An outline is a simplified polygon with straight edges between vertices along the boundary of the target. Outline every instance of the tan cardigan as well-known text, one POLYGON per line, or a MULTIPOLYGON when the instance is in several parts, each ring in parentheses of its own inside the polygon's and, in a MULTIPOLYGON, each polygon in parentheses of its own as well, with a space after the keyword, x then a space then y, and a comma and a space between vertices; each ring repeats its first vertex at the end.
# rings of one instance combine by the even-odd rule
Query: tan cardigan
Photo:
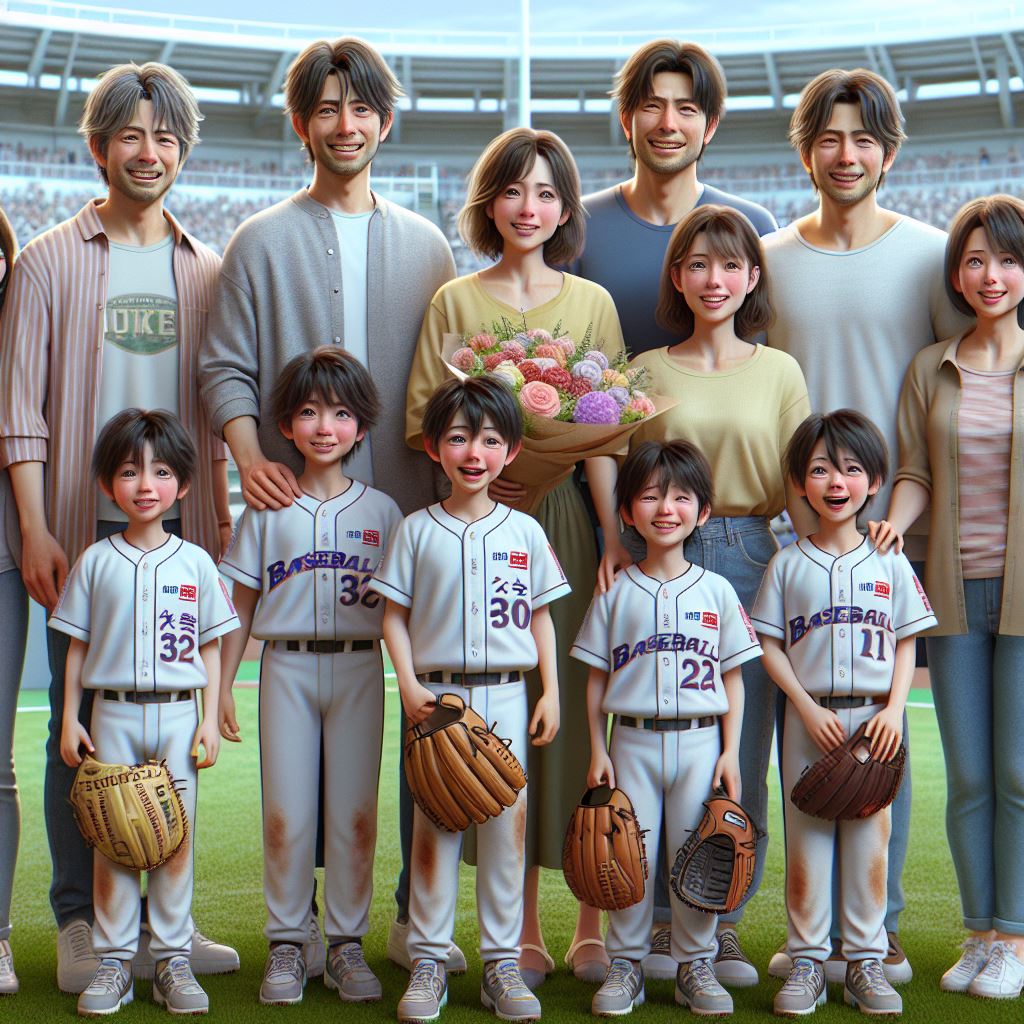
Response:
MULTIPOLYGON (((968 633, 959 545, 958 418, 962 382, 954 358, 960 335, 924 348, 912 361, 903 384, 898 413, 900 464, 895 480, 913 480, 931 491, 930 524, 926 561, 926 589, 940 624, 924 635, 954 635, 968 633)), ((1024 636, 1024 535, 1016 528, 1022 521, 1024 506, 1024 385, 1020 384, 1024 358, 1015 370, 1007 540, 999 634, 1024 636)))

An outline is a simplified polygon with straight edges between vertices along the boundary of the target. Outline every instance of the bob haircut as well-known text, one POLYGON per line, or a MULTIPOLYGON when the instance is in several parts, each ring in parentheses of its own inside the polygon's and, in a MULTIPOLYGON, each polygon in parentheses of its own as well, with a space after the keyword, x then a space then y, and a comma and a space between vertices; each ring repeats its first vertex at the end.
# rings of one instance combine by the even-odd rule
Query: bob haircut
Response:
POLYGON ((485 418, 489 418, 496 432, 511 449, 522 440, 523 425, 521 408, 510 388, 498 378, 488 373, 478 377, 468 377, 462 380, 451 377, 438 387, 427 402, 422 424, 423 439, 435 452, 439 449, 445 433, 457 414, 462 413, 466 418, 467 426, 474 436, 480 433, 485 418))
POLYGON ((18 252, 18 246, 13 227, 1 207, 0 210, 0 255, 4 257, 5 271, 0 283, 0 310, 2 310, 14 262, 18 252))
POLYGON ((656 316, 657 323, 666 330, 676 332, 683 338, 692 335, 695 323, 694 313, 672 281, 671 270, 681 264, 693 247, 697 235, 704 232, 708 252, 720 258, 731 258, 744 261, 749 267, 759 267, 759 279, 752 291, 746 296, 735 316, 734 330, 738 337, 749 339, 769 326, 775 320, 770 301, 770 290, 760 238, 750 222, 742 213, 724 206, 708 204, 696 207, 677 224, 670 238, 663 265, 656 316))
MULTIPOLYGON (((963 256, 968 237, 975 228, 982 227, 991 248, 997 252, 1009 252, 1024 266, 1024 202, 1019 198, 1006 194, 996 194, 970 201, 959 210, 950 227, 945 256, 945 285, 948 296, 958 310, 973 317, 976 313, 961 293, 955 289, 952 282, 963 256)), ((1024 329, 1024 301, 1017 306, 1017 324, 1024 329)))
MULTIPOLYGON (((653 93, 653 79, 658 73, 667 72, 683 73, 691 78, 693 85, 693 98, 710 123, 720 121, 724 113, 727 90, 725 75, 717 59, 696 43, 686 42, 665 38, 650 42, 634 52, 615 76, 614 85, 609 94, 618 105, 620 117, 628 121, 653 93)), ((629 149, 631 156, 635 159, 635 151, 630 140, 629 149)))
POLYGON ((458 216, 458 232, 473 253, 492 259, 501 258, 504 241, 487 209, 508 185, 527 176, 539 156, 544 156, 551 168, 554 187, 569 217, 544 244, 544 261, 550 265, 563 265, 574 261, 582 252, 585 239, 585 212, 582 206, 580 178, 574 159, 565 143, 554 133, 521 127, 510 130, 492 140, 474 166, 469 176, 466 201, 458 216))
POLYGON ((315 112, 328 77, 335 74, 339 79, 343 103, 350 92, 366 103, 378 116, 383 127, 392 118, 396 102, 404 93, 398 80, 381 54, 367 42, 356 37, 343 37, 333 41, 319 40, 309 45, 297 56, 288 69, 284 84, 285 114, 308 126, 315 112))
POLYGON ((629 511, 634 501, 654 482, 662 493, 666 493, 671 485, 695 494, 701 512, 711 508, 714 497, 712 471, 706 458, 696 446, 684 440, 663 441, 645 441, 631 451, 620 468, 616 486, 616 498, 619 508, 629 511))
MULTIPOLYGON (((325 404, 336 403, 346 406, 354 415, 360 429, 369 430, 378 422, 381 404, 378 389, 368 371, 361 362, 345 350, 335 346, 320 346, 289 361, 282 370, 272 390, 270 398, 271 416, 280 425, 286 425, 304 404, 314 397, 325 404)), ((357 441, 350 451, 355 452, 361 441, 357 441)))
MULTIPOLYGON (((150 100, 153 104, 154 123, 158 129, 168 131, 177 138, 181 163, 199 142, 199 124, 203 117, 187 80, 173 68, 157 62, 149 62, 139 65, 132 62, 115 66, 103 73, 97 86, 88 96, 78 130, 105 158, 111 138, 131 123, 140 100, 150 100)), ((97 165, 103 180, 108 181, 106 169, 97 165)))
POLYGON ((840 451, 845 450, 861 464, 868 475, 870 484, 884 484, 888 474, 888 452, 885 440, 873 422, 858 411, 846 408, 826 414, 818 413, 810 415, 799 425, 788 443, 784 456, 785 470, 791 481, 802 487, 811 463, 813 450, 819 440, 824 440, 827 455, 835 466, 841 465, 840 451))
MULTIPOLYGON (((850 70, 832 69, 821 73, 805 86, 792 116, 788 134, 790 142, 805 162, 809 163, 809 156, 815 140, 826 128, 837 102, 858 106, 865 129, 881 144, 886 158, 895 155, 906 138, 904 120, 896 94, 889 83, 880 76, 864 68, 850 70)), ((880 188, 885 176, 883 171, 878 183, 880 188)))
POLYGON ((92 473, 99 482, 110 488, 120 466, 127 461, 141 462, 145 443, 151 444, 154 459, 167 464, 177 479, 179 488, 186 486, 193 478, 197 456, 193 441, 177 417, 165 410, 146 411, 138 408, 129 408, 113 416, 102 428, 95 444, 92 463, 92 473))

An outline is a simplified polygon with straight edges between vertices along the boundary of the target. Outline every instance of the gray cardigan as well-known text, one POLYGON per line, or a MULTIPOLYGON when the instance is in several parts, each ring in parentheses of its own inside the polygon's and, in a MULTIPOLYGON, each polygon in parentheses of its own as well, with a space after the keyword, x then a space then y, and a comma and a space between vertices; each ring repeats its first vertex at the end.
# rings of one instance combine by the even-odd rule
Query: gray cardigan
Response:
MULTIPOLYGON (((225 423, 239 416, 251 416, 259 423, 259 441, 265 456, 301 472, 302 459, 269 416, 269 396, 282 367, 295 356, 321 344, 344 344, 344 311, 338 238, 330 213, 303 190, 250 218, 237 229, 225 252, 199 363, 200 389, 216 433, 222 437, 225 423)), ((372 432, 372 459, 375 487, 391 495, 405 515, 436 500, 430 460, 405 445, 405 396, 410 367, 423 317, 436 290, 456 273, 451 251, 441 231, 429 221, 375 195, 376 209, 370 221, 367 260, 367 322, 369 370, 382 396, 382 416, 372 432)))

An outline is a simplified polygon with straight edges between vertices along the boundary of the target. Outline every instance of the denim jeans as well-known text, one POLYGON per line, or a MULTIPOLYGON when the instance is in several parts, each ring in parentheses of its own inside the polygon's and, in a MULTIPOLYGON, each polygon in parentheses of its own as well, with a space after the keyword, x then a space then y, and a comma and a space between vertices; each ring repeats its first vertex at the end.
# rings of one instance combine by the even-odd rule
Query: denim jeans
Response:
MULTIPOLYGON (((752 607, 768 563, 778 548, 766 517, 713 517, 686 540, 684 552, 688 560, 726 578, 732 584, 745 609, 752 607)), ((777 689, 758 659, 742 665, 745 696, 740 751, 742 802, 754 823, 765 832, 758 844, 755 875, 751 887, 751 896, 760 885, 767 853, 767 776, 776 711, 777 689)), ((671 918, 665 863, 667 858, 659 855, 654 897, 656 922, 667 923, 671 918)), ((643 557, 643 540, 630 529, 622 540, 635 558, 643 557)), ((741 910, 720 919, 734 924, 743 917, 741 910)), ((670 862, 676 854, 668 850, 670 862)))
MULTIPOLYGON (((69 797, 76 770, 65 765, 59 752, 64 705, 65 666, 71 637, 50 628, 47 632, 47 646, 51 680, 49 690, 50 715, 44 781, 44 813, 52 865, 50 896, 51 906, 59 928, 78 918, 93 923, 93 852, 85 844, 72 815, 69 797)), ((126 523, 100 520, 97 524, 97 540, 123 531, 126 523)), ((91 721, 93 691, 85 690, 78 718, 87 729, 91 721)), ((181 535, 180 519, 165 521, 164 528, 177 536, 181 535)))
POLYGON ((1024 936, 1024 747, 1020 741, 1024 724, 1024 637, 998 634, 1003 578, 964 581, 968 634, 927 638, 933 695, 947 772, 947 834, 959 887, 965 928, 975 931, 994 930, 1024 936))

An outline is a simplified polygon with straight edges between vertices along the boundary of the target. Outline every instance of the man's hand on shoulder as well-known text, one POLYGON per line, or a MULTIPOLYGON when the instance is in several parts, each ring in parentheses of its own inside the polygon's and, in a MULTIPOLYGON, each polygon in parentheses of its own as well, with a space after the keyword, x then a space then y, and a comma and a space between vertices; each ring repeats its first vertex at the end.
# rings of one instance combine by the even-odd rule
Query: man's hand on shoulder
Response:
POLYGON ((263 458, 245 467, 239 466, 243 497, 247 504, 257 510, 269 509, 276 510, 291 505, 295 498, 300 497, 302 493, 295 477, 290 468, 285 465, 263 458))

